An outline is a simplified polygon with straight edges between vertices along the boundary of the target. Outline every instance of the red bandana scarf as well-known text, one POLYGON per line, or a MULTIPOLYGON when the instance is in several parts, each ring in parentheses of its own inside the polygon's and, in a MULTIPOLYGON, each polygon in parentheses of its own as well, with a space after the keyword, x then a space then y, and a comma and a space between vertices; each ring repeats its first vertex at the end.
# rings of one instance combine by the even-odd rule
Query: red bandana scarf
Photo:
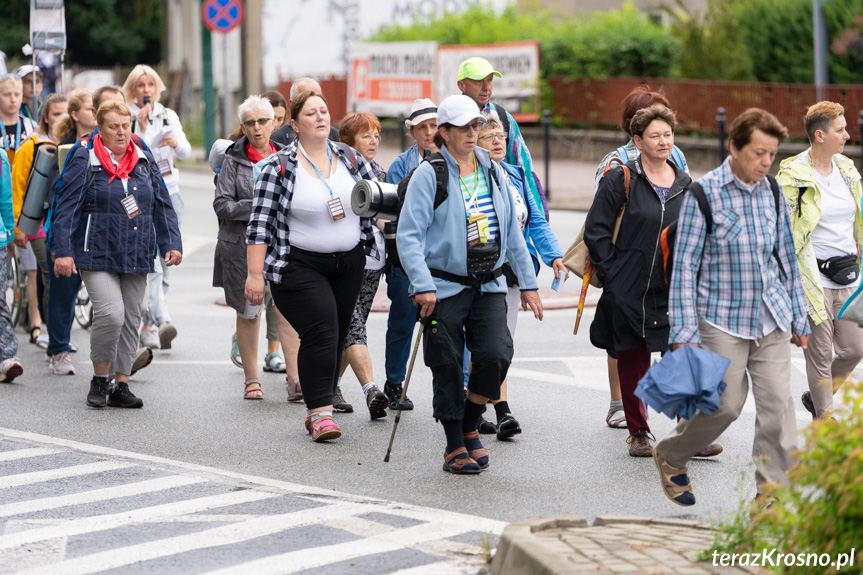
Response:
MULTIPOLYGON (((253 165, 266 158, 267 157, 258 153, 250 144, 246 144, 246 150, 247 156, 249 160, 253 165)), ((275 146, 269 141, 270 153, 275 153, 276 151, 275 146)))
POLYGON ((94 137, 93 149, 97 158, 101 164, 104 171, 111 176, 108 182, 110 185, 114 178, 128 179, 137 162, 137 152, 134 144, 130 139, 126 152, 118 166, 115 166, 106 147, 104 145, 100 135, 98 134, 94 137))

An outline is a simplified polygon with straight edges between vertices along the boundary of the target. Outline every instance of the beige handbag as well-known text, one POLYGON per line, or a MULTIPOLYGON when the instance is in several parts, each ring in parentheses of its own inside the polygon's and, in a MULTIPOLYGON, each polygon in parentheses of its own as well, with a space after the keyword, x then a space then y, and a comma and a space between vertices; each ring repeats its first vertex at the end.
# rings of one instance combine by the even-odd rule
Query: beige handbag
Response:
MULTIPOLYGON (((590 273, 590 285, 601 288, 601 283, 594 273, 595 265, 590 262, 589 250, 584 242, 584 236, 585 226, 583 225, 575 240, 565 253, 563 259, 563 264, 579 278, 583 278, 586 273, 590 273)), ((615 167, 615 162, 623 167, 624 173, 625 200, 617 215, 611 242, 615 243, 618 236, 621 221, 625 207, 629 197, 631 176, 629 168, 618 158, 611 158, 602 176, 615 167)))

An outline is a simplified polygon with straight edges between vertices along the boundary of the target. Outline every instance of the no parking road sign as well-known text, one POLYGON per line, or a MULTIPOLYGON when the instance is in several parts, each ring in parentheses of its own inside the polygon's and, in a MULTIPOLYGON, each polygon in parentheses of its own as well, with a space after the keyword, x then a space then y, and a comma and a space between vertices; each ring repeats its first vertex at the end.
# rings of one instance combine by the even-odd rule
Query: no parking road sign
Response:
POLYGON ((244 10, 241 0, 206 0, 203 5, 202 10, 202 16, 204 24, 210 31, 220 33, 226 33, 232 30, 241 24, 244 16, 244 10))

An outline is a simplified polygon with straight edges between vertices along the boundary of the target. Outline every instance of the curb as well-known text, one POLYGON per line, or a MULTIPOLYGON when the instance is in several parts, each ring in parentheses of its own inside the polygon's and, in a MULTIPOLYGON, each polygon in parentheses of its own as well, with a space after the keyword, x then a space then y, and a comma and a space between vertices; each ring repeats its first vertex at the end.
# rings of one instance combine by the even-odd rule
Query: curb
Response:
POLYGON ((755 573, 760 571, 740 568, 713 566, 711 562, 696 562, 696 556, 703 550, 709 548, 714 536, 714 530, 706 523, 680 519, 606 515, 596 517, 591 526, 583 516, 544 517, 515 523, 505 527, 490 567, 492 575, 573 575, 607 573, 625 573, 633 575, 652 575, 656 573, 717 575, 755 573))

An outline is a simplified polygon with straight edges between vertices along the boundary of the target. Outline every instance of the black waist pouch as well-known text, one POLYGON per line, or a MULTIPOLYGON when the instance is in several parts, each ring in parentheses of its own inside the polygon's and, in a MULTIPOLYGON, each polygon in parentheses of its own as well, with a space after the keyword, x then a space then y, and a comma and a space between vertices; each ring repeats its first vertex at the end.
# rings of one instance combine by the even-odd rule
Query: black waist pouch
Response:
POLYGON ((850 253, 849 255, 835 256, 825 260, 817 260, 820 273, 832 281, 840 285, 848 285, 853 283, 859 278, 859 269, 856 255, 850 253))
POLYGON ((486 243, 480 243, 467 248, 467 267, 469 275, 479 275, 491 272, 495 267, 500 255, 500 244, 496 242, 490 242, 486 243))

